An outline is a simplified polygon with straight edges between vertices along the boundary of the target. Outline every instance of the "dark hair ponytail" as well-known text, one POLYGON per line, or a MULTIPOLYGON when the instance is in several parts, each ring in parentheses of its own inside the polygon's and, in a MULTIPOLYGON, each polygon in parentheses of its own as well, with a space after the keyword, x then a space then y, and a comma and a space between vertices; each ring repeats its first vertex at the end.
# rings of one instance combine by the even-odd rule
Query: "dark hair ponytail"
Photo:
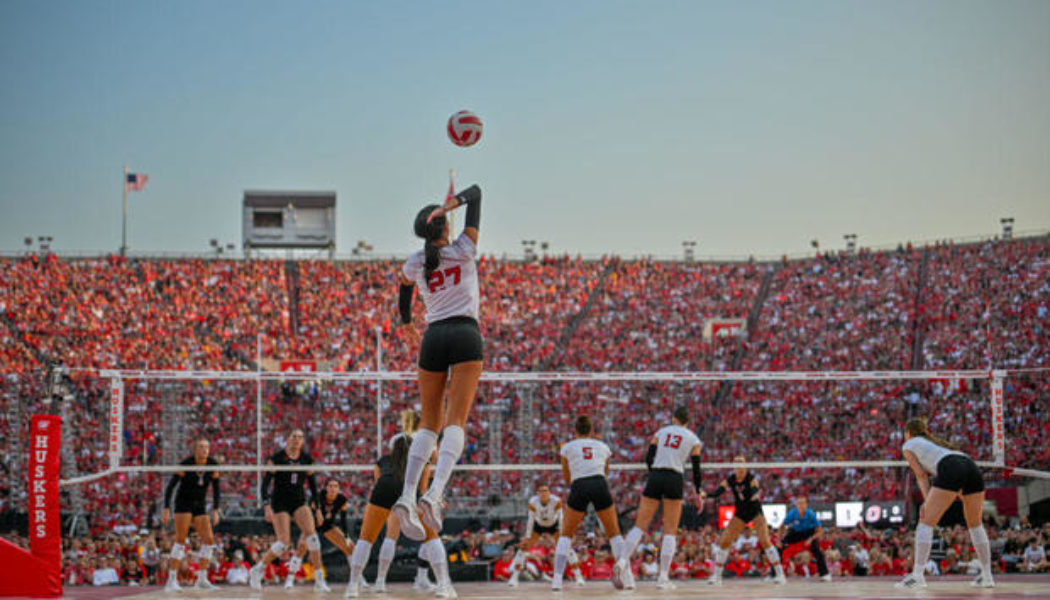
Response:
POLYGON ((590 417, 586 415, 579 415, 576 420, 575 427, 576 432, 581 435, 587 435, 591 433, 593 426, 590 417))
POLYGON ((428 222, 428 218, 432 212, 440 207, 434 203, 426 206, 418 212, 414 222, 414 234, 424 239, 425 273, 428 278, 433 271, 437 269, 440 261, 440 246, 434 243, 444 235, 446 220, 444 216, 437 217, 428 222))
POLYGON ((399 436, 395 441, 391 453, 391 465, 394 473, 399 477, 403 479, 407 464, 407 460, 410 448, 411 437, 407 435, 399 436))

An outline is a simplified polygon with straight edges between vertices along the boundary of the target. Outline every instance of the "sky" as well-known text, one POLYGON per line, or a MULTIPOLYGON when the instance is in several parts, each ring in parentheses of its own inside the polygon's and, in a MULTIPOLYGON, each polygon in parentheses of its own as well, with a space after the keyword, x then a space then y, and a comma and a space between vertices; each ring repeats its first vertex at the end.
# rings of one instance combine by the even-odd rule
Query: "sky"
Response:
POLYGON ((677 256, 685 240, 696 241, 699 256, 763 256, 806 252, 813 238, 825 248, 842 248, 844 233, 856 233, 861 246, 995 234, 1001 217, 1014 217, 1017 230, 1050 230, 1050 2, 1044 1, 643 1, 409 2, 182 0, 2 0, 0 15, 0 250, 21 250, 25 236, 51 235, 54 249, 113 251, 120 246, 123 166, 151 177, 145 191, 131 193, 128 238, 133 251, 205 252, 211 238, 240 245, 242 196, 245 189, 334 190, 338 197, 338 247, 345 254, 361 239, 382 255, 403 255, 421 247, 410 226, 419 207, 442 198, 453 167, 461 188, 476 181, 484 191, 481 251, 517 256, 523 239, 547 241, 555 253, 677 256), (472 148, 457 148, 445 137, 446 118, 460 109, 474 110, 485 122, 483 139, 472 148))

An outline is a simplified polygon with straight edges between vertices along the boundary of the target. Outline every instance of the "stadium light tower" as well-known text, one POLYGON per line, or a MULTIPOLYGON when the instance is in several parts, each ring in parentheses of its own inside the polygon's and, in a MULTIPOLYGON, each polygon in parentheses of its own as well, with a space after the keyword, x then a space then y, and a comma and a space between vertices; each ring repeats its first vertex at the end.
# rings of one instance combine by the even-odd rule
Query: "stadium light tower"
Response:
POLYGON ((533 262, 536 258, 536 240, 522 240, 521 243, 523 247, 524 257, 524 262, 533 262))
POLYGON ((687 262, 693 262, 695 259, 695 250, 697 246, 697 242, 694 240, 687 240, 682 242, 684 259, 687 262))
POLYGON ((851 234, 845 234, 843 237, 846 243, 846 251, 850 253, 855 253, 856 249, 857 234, 853 233, 851 234))
POLYGON ((1013 235, 1014 223, 1015 219, 1012 217, 1006 217, 1004 218, 1000 218, 1000 222, 1002 229, 1002 239, 1007 240, 1012 239, 1013 235))
POLYGON ((45 235, 43 236, 38 236, 37 240, 39 244, 39 248, 41 252, 49 252, 51 248, 51 244, 55 238, 49 235, 45 235))

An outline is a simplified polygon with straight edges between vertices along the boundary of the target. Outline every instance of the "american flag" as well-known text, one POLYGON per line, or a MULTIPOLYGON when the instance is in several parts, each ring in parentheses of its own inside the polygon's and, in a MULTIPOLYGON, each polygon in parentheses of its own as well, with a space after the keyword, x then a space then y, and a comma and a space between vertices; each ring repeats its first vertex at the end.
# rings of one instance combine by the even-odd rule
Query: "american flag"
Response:
POLYGON ((139 173, 128 173, 126 177, 125 187, 127 191, 141 191, 145 186, 148 180, 148 175, 139 173))

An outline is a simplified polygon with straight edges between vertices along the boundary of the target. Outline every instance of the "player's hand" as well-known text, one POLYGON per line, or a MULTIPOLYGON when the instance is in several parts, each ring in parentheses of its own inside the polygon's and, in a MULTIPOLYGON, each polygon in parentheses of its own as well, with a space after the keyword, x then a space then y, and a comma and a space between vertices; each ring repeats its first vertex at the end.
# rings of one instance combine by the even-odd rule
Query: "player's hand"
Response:
POLYGON ((271 506, 268 503, 264 508, 264 521, 268 523, 273 523, 273 511, 271 506))
POLYGON ((323 520, 321 511, 317 508, 315 511, 315 523, 320 524, 323 520))
POLYGON ((220 521, 220 512, 218 509, 214 509, 211 511, 212 523, 213 527, 218 525, 220 521))
POLYGON ((167 508, 163 508, 161 516, 161 523, 163 526, 167 525, 170 519, 170 510, 167 508))

